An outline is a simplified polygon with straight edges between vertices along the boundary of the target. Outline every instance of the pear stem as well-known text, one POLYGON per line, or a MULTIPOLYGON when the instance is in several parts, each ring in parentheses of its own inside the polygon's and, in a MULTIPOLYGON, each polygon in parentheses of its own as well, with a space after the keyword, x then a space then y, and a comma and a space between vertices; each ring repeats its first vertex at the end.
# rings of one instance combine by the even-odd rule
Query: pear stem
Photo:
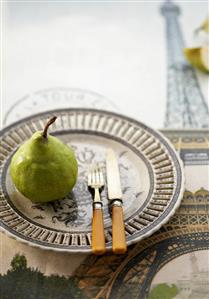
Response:
POLYGON ((45 138, 47 138, 47 134, 49 126, 53 123, 54 123, 57 118, 55 115, 54 117, 50 118, 46 124, 44 129, 43 132, 42 136, 45 138))

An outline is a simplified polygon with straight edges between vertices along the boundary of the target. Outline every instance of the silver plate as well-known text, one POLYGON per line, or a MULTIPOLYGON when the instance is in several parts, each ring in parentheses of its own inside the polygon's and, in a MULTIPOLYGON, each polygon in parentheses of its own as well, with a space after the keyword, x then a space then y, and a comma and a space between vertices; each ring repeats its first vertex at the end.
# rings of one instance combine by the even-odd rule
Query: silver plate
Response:
MULTIPOLYGON (((105 160, 106 150, 109 146, 114 149, 119 157, 119 164, 123 194, 127 245, 133 244, 157 231, 172 216, 179 205, 183 194, 184 184, 184 179, 182 163, 175 150, 168 140, 158 132, 137 121, 118 114, 99 110, 79 109, 65 109, 46 112, 26 118, 7 127, 1 131, 0 140, 1 145, 0 154, 0 219, 3 230, 19 240, 44 249, 52 249, 57 251, 80 252, 91 252, 91 234, 92 200, 87 188, 86 180, 87 170, 93 162, 100 162, 105 173, 105 160), (15 150, 37 130, 42 130, 48 118, 53 115, 59 116, 56 123, 51 126, 51 133, 74 148, 77 156, 79 167, 79 174, 77 183, 73 191, 67 197, 48 204, 33 204, 16 190, 12 182, 8 171, 10 160, 15 150)), ((108 208, 107 192, 106 187, 102 194, 104 205, 104 216, 107 248, 111 250, 111 219, 108 208)))

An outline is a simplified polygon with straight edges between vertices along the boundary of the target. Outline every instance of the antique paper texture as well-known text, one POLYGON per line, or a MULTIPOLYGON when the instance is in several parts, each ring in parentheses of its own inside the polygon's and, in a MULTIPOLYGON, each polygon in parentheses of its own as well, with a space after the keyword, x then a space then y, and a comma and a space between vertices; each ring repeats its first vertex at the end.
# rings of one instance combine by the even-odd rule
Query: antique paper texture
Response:
MULTIPOLYGON (((2 298, 35 298, 39 299, 94 298, 124 299, 128 298, 153 299, 208 299, 209 289, 209 131, 205 129, 195 130, 194 127, 204 127, 207 118, 198 116, 207 115, 207 108, 200 114, 197 107, 203 98, 208 102, 208 77, 199 72, 195 72, 186 66, 186 70, 192 80, 191 92, 195 97, 188 94, 182 86, 191 86, 183 78, 179 84, 175 83, 175 76, 185 71, 184 61, 180 60, 172 54, 170 64, 166 57, 170 45, 177 40, 176 48, 182 47, 181 36, 173 40, 165 36, 166 20, 160 13, 161 1, 155 1, 132 3, 93 3, 87 4, 65 3, 61 5, 51 2, 40 7, 34 1, 30 3, 9 1, 3 5, 4 13, 3 49, 5 61, 4 70, 3 109, 4 125, 34 113, 51 108, 66 107, 85 104, 89 106, 96 102, 96 108, 105 108, 127 114, 156 128, 164 128, 166 112, 172 120, 166 122, 168 130, 162 131, 172 142, 179 153, 184 163, 186 179, 186 188, 181 206, 177 212, 161 230, 142 242, 130 247, 126 255, 122 256, 106 255, 100 258, 93 255, 58 253, 31 247, 8 237, 0 232, 0 289, 2 298), (191 114, 191 106, 185 105, 173 105, 171 111, 165 107, 169 100, 174 104, 178 98, 193 100, 190 104, 196 107, 195 113, 191 114), (178 115, 185 115, 185 121, 178 121, 178 115), (171 84, 167 89, 172 92, 166 94, 167 81, 171 84), (62 85, 71 89, 63 92, 62 85), (79 89, 72 92, 71 87, 79 89), (95 94, 88 91, 93 90, 95 94)), ((180 32, 184 35, 184 45, 199 45, 199 41, 194 39, 193 28, 197 28, 205 17, 208 5, 206 1, 176 1, 183 15, 173 15, 178 19, 180 32)))

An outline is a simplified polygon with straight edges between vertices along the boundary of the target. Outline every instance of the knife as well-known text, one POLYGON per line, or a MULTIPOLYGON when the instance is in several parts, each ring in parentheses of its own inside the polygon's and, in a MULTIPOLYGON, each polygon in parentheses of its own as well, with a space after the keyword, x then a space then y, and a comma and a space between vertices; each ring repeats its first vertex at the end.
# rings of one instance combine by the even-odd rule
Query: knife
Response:
POLYGON ((122 254, 126 252, 127 248, 125 234, 125 229, 123 212, 122 201, 122 192, 121 187, 120 176, 117 157, 114 151, 111 148, 107 149, 106 160, 107 185, 108 187, 108 198, 110 202, 112 213, 112 248, 114 253, 118 254, 122 254))

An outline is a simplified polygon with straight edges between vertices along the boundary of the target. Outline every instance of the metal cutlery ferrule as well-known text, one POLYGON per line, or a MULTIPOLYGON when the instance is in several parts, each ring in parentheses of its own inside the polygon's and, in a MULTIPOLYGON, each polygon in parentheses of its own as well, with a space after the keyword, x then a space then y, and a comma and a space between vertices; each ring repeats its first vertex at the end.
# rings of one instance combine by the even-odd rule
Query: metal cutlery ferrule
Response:
POLYGON ((103 207, 103 203, 101 202, 93 202, 94 208, 97 209, 102 209, 103 207))
POLYGON ((123 205, 123 204, 122 200, 116 199, 111 201, 111 206, 117 206, 122 207, 123 205))

